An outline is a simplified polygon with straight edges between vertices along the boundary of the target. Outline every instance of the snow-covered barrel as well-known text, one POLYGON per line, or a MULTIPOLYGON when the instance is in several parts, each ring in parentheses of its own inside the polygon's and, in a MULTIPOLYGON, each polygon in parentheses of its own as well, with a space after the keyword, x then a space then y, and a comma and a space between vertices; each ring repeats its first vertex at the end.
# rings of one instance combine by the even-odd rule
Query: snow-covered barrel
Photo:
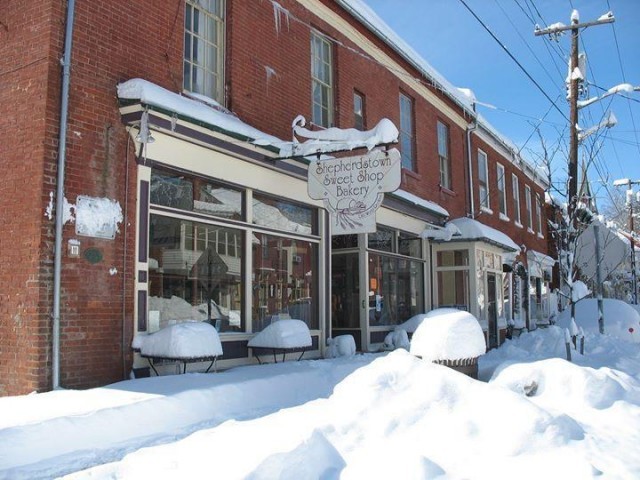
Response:
POLYGON ((473 378, 478 378, 478 357, 486 352, 486 346, 484 334, 478 320, 470 313, 455 309, 443 308, 430 311, 420 323, 416 329, 411 341, 410 353, 428 361, 448 366, 473 378))

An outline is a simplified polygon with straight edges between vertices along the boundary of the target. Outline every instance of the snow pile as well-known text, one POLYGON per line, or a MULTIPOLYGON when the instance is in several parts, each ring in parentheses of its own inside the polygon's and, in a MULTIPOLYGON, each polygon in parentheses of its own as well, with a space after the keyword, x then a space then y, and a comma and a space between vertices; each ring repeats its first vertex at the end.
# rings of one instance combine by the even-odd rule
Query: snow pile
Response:
POLYGON ((351 335, 340 335, 333 338, 327 338, 327 348, 325 352, 325 358, 349 357, 355 355, 356 351, 356 346, 354 337, 351 335))
POLYGON ((384 340, 383 344, 384 348, 392 350, 400 348, 407 350, 411 349, 407 331, 402 329, 397 328, 387 334, 384 340))
MULTIPOLYGON (((603 299, 603 313, 605 334, 623 340, 635 343, 640 343, 640 313, 630 305, 622 301, 614 299, 603 299)), ((575 304, 575 321, 578 327, 580 327, 586 332, 595 333, 599 332, 598 318, 597 299, 584 299, 575 304)), ((559 327, 566 328, 570 328, 571 314, 569 307, 567 309, 560 313, 556 322, 559 327)))
POLYGON ((574 282, 571 292, 572 300, 574 303, 577 302, 591 294, 591 292, 588 288, 584 282, 578 280, 574 282))
POLYGON ((169 326, 158 331, 147 335, 141 334, 137 335, 132 346, 140 349, 141 354, 147 356, 180 359, 185 359, 211 357, 222 355, 222 347, 218 333, 214 327, 207 323, 192 321, 169 326))
POLYGON ((411 354, 419 356, 428 361, 440 360, 452 360, 476 358, 485 353, 486 347, 484 335, 481 327, 476 318, 468 312, 448 308, 432 310, 418 327, 413 335, 410 350, 411 354))
MULTIPOLYGON (((410 318, 401 324, 396 326, 396 330, 400 329, 404 330, 408 333, 414 333, 418 327, 423 321, 424 319, 428 317, 428 314, 421 313, 423 314, 418 314, 410 318)), ((445 309, 439 309, 442 313, 445 309)), ((456 309, 450 309, 453 311, 456 309)))
POLYGON ((263 330, 254 336, 248 343, 249 347, 285 349, 309 347, 313 344, 308 326, 302 320, 292 319, 284 319, 273 322, 263 330))

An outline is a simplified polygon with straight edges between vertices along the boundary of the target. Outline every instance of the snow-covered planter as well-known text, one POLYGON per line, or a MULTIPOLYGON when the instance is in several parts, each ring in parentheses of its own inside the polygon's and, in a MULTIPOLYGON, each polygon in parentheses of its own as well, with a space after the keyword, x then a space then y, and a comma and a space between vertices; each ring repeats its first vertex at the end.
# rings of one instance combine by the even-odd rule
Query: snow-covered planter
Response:
POLYGON ((248 347, 253 349, 259 362, 261 361, 257 354, 261 349, 272 351, 274 355, 274 361, 276 361, 275 352, 283 352, 283 361, 287 351, 301 351, 303 355, 307 348, 312 346, 312 341, 309 328, 306 323, 301 320, 293 319, 283 319, 274 322, 269 325, 263 330, 254 336, 248 343, 248 347))
POLYGON ((413 334, 410 349, 410 353, 429 361, 451 367, 474 378, 477 378, 477 358, 486 352, 486 346, 484 334, 478 320, 470 313, 456 309, 444 308, 434 310, 428 313, 413 334))
MULTIPOLYGON (((163 328, 156 332, 148 334, 140 334, 135 337, 131 347, 135 350, 139 350, 141 355, 150 359, 158 359, 175 360, 184 363, 184 372, 186 372, 186 363, 198 361, 213 361, 223 353, 222 345, 218 333, 214 327, 208 323, 192 321, 173 325, 163 328)), ((154 370, 153 363, 150 363, 154 370)))

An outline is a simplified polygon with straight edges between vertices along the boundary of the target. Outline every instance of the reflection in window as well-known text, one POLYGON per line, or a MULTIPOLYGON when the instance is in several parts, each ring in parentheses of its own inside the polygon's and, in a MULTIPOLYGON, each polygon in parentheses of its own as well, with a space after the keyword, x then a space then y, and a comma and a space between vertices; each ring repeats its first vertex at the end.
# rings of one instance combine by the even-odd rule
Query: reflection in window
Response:
POLYGON ((223 332, 243 331, 245 327, 241 311, 242 299, 241 276, 243 260, 241 253, 244 234, 239 230, 151 214, 149 240, 149 330, 153 331, 175 323, 187 321, 207 321, 223 332))
POLYGON ((151 176, 150 203, 188 211, 203 213, 221 218, 239 220, 243 219, 242 192, 222 184, 183 174, 165 171, 153 168, 151 176))
POLYGON ((423 280, 423 262, 371 253, 369 257, 369 324, 373 326, 378 325, 395 325, 403 322, 418 313, 424 311, 423 280))
POLYGON ((257 225, 263 226, 275 229, 305 234, 313 234, 317 232, 317 221, 315 213, 315 209, 306 207, 289 202, 261 195, 254 195, 253 202, 253 223, 257 225))
POLYGON ((394 230, 390 230, 382 228, 378 228, 376 232, 368 234, 368 247, 372 249, 389 252, 395 252, 395 237, 396 233, 394 230))
POLYGON ((253 261, 252 284, 253 298, 252 304, 253 332, 260 331, 272 322, 284 318, 302 319, 311 329, 319 329, 317 303, 311 300, 317 298, 317 244, 300 240, 263 234, 255 233, 253 241, 253 261))

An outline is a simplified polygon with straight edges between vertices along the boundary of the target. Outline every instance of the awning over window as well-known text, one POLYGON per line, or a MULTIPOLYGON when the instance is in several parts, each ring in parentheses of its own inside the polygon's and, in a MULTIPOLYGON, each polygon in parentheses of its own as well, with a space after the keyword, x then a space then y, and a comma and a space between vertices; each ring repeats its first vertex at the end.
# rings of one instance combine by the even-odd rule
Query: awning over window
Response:
POLYGON ((446 224, 456 227, 460 234, 452 237, 450 241, 481 241, 501 248, 507 252, 512 252, 519 253, 520 247, 510 237, 503 233, 476 220, 470 218, 463 217, 451 220, 446 224))
POLYGON ((529 275, 533 277, 544 277, 544 272, 546 272, 550 275, 551 270, 556 261, 555 259, 540 252, 533 250, 529 250, 527 253, 527 261, 528 265, 529 275))

